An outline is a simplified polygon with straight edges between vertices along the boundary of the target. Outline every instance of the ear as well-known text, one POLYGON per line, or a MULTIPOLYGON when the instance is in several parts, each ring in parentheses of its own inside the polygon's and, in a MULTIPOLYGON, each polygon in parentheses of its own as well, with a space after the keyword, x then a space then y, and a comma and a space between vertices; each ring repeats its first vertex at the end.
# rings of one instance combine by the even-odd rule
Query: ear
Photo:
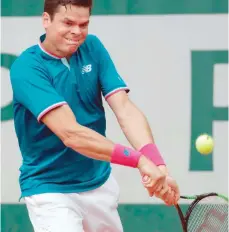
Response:
POLYGON ((45 11, 42 15, 42 22, 45 29, 47 29, 51 23, 51 19, 50 15, 46 12, 45 11))

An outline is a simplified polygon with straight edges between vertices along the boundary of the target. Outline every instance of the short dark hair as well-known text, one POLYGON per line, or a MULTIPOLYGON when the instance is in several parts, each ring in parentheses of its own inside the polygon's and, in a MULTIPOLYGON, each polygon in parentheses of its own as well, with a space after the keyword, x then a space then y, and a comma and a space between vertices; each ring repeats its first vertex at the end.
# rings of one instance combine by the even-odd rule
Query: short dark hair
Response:
POLYGON ((63 6, 72 5, 83 7, 88 7, 91 14, 92 2, 94 0, 45 0, 44 5, 44 12, 46 12, 50 15, 51 19, 52 19, 57 10, 59 6, 63 6))

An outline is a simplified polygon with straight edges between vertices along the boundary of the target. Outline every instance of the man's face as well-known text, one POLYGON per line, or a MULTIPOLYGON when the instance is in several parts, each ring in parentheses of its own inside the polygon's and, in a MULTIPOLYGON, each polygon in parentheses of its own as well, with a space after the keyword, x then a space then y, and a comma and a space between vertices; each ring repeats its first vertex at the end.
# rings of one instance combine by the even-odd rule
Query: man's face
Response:
POLYGON ((48 13, 43 13, 43 24, 46 31, 46 38, 47 42, 53 46, 56 50, 64 56, 70 55, 75 52, 78 48, 85 40, 88 33, 88 26, 89 22, 90 12, 89 8, 84 7, 80 7, 72 5, 65 6, 59 6, 56 13, 54 15, 52 20, 48 13))

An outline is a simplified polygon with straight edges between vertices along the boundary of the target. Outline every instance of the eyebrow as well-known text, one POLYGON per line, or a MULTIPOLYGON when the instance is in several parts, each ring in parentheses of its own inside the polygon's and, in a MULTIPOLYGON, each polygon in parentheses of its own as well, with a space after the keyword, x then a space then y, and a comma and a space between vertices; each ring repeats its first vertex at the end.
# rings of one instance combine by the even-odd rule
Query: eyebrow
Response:
POLYGON ((86 21, 81 23, 79 24, 81 25, 88 24, 89 22, 89 20, 86 21))
MULTIPOLYGON (((64 20, 69 21, 73 23, 74 23, 76 22, 72 20, 66 17, 65 16, 64 20)), ((89 22, 89 20, 86 21, 81 23, 79 24, 81 25, 90 23, 89 22)))

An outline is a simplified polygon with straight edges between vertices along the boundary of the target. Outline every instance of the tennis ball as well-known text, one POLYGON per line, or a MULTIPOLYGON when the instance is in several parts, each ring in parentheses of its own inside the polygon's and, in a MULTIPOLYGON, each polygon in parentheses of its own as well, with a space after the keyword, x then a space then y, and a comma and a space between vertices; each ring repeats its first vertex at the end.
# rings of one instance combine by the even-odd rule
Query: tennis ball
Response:
POLYGON ((197 151, 201 154, 206 155, 210 154, 213 150, 214 144, 213 138, 209 135, 207 134, 203 134, 201 135, 197 138, 195 143, 197 151))

